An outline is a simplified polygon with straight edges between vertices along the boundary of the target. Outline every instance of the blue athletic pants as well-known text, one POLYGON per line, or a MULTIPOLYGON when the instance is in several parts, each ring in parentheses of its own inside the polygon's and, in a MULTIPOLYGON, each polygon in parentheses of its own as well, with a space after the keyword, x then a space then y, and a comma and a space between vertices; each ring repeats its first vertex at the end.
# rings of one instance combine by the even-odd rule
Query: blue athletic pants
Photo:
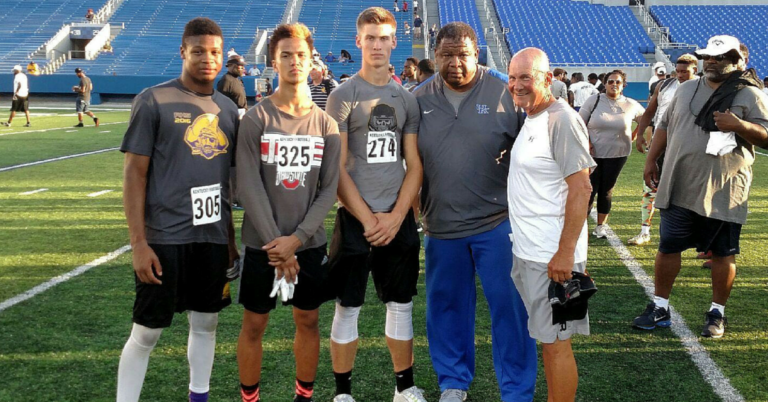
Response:
POLYGON ((427 334, 432 362, 437 375, 441 391, 448 389, 468 390, 475 373, 475 320, 476 298, 475 272, 479 277, 490 309, 491 319, 493 362, 503 402, 532 401, 537 373, 537 354, 535 341, 528 334, 526 309, 511 278, 512 254, 509 236, 511 232, 509 221, 505 221, 492 230, 464 238, 445 240, 425 237, 427 311, 427 334))

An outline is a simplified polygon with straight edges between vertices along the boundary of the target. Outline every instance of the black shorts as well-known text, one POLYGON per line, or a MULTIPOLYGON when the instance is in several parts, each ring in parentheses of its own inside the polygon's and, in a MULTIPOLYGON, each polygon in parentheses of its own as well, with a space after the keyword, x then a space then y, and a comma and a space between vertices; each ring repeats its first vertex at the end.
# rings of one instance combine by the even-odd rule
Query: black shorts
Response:
MULTIPOLYGON (((275 309, 278 296, 270 297, 275 276, 275 268, 270 266, 267 252, 247 247, 244 262, 238 293, 238 302, 243 305, 245 309, 258 314, 266 314, 275 309)), ((298 278, 298 283, 295 288, 293 298, 282 304, 291 305, 298 309, 308 311, 315 310, 325 301, 323 289, 328 271, 328 261, 326 249, 326 245, 305 250, 295 253, 300 267, 298 278)))
POLYGON ((389 245, 381 247, 372 247, 363 235, 364 231, 362 224, 344 208, 339 208, 336 219, 330 250, 330 267, 328 293, 326 300, 338 299, 343 307, 359 307, 364 303, 369 273, 371 271, 379 300, 383 302, 409 303, 417 293, 417 284, 419 273, 419 260, 420 242, 415 221, 410 213, 405 218, 397 234, 389 245))
POLYGON ((149 244, 159 259, 162 269, 161 285, 147 284, 140 282, 136 276, 136 296, 133 313, 133 322, 151 328, 164 328, 170 326, 174 313, 188 310, 207 313, 215 313, 220 311, 231 303, 230 290, 226 274, 229 263, 228 245, 206 243, 193 243, 181 245, 165 245, 149 244))
POLYGON ((17 96, 16 99, 12 100, 12 105, 10 111, 13 112, 24 112, 28 111, 28 97, 23 97, 17 96))
POLYGON ((695 247, 697 251, 702 252, 712 251, 713 255, 722 257, 740 254, 739 241, 742 224, 727 222, 702 216, 690 210, 670 204, 669 208, 661 210, 660 235, 659 251, 666 254, 679 253, 687 249, 695 247))
POLYGON ((79 113, 85 113, 90 111, 89 108, 90 101, 86 101, 81 99, 77 99, 76 104, 76 111, 79 113))

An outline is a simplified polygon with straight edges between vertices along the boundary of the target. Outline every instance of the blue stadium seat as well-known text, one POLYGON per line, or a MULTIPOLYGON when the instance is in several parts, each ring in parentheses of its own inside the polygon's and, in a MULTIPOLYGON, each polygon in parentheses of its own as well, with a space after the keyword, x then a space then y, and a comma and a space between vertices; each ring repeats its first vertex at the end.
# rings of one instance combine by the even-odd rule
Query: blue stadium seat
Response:
POLYGON ((653 53, 654 45, 628 7, 611 7, 570 0, 494 0, 499 19, 503 27, 509 29, 506 38, 509 49, 512 54, 523 48, 532 46, 543 49, 549 56, 552 64, 578 63, 593 64, 603 63, 628 65, 647 63, 642 53, 653 53))
POLYGON ((466 23, 472 27, 478 36, 478 46, 486 45, 483 27, 480 21, 477 7, 474 0, 438 0, 440 19, 442 25, 452 22, 458 21, 466 23))
MULTIPOLYGON (((28 62, 28 55, 33 52, 59 31, 64 24, 74 22, 85 22, 84 16, 88 8, 98 9, 107 1, 103 0, 46 0, 44 1, 24 1, 3 3, 0 18, 0 72, 9 72, 14 65, 18 64, 25 67, 28 62)), ((38 63, 43 67, 45 63, 38 63)))
POLYGON ((761 78, 768 75, 768 30, 765 25, 768 21, 768 6, 749 5, 745 6, 651 6, 650 11, 656 21, 661 25, 669 28, 672 42, 685 43, 705 47, 709 38, 715 35, 729 34, 736 37, 748 46, 750 53, 749 67, 755 68, 761 78))
POLYGON ((179 49, 184 26, 190 19, 200 16, 205 16, 214 20, 221 26, 224 36, 224 50, 234 47, 239 54, 245 56, 254 40, 257 27, 270 28, 278 24, 286 6, 286 0, 269 1, 265 0, 246 1, 238 0, 219 0, 214 2, 207 0, 187 0, 183 2, 171 2, 160 0, 126 0, 112 17, 109 22, 118 23, 125 23, 125 28, 111 43, 114 54, 103 53, 94 61, 69 60, 55 73, 70 74, 76 66, 82 68, 90 75, 159 75, 178 76, 182 70, 179 49))
MULTIPOLYGON (((329 63, 328 67, 333 73, 337 79, 343 74, 351 75, 359 71, 362 59, 361 52, 355 45, 356 29, 356 21, 360 12, 369 7, 378 6, 393 11, 393 2, 388 0, 304 0, 299 17, 299 21, 307 25, 313 32, 315 47, 323 59, 330 50, 337 59, 342 49, 347 50, 355 62, 343 64, 338 62, 329 63)), ((408 11, 393 13, 397 21, 397 47, 393 50, 390 61, 397 71, 401 71, 406 59, 412 56, 412 39, 410 35, 404 35, 403 27, 406 20, 412 27, 414 18, 411 6, 408 11)))

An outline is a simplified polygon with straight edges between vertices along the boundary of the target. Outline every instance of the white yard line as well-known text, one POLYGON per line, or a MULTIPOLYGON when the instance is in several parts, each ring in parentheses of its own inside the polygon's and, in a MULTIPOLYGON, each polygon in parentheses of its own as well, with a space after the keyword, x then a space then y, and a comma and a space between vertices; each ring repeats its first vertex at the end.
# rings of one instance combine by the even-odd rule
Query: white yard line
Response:
POLYGON ((763 156, 767 156, 768 158, 768 154, 761 152, 756 150, 756 152, 757 154, 763 156))
POLYGON ((30 195, 38 193, 47 191, 49 189, 45 188, 40 188, 42 189, 38 189, 30 191, 19 193, 19 195, 30 195))
POLYGON ((84 273, 93 268, 113 260, 131 249, 130 245, 126 245, 110 253, 66 273, 51 279, 25 292, 8 299, 0 303, 0 312, 1 312, 15 305, 31 298, 57 285, 84 273))
POLYGON ((96 192, 86 195, 89 197, 97 197, 101 195, 109 193, 115 190, 103 190, 101 191, 96 192))
MULTIPOLYGON (((745 399, 730 383, 729 379, 725 376, 704 347, 698 340, 698 336, 692 332, 683 319, 670 303, 669 307, 672 318, 672 331, 678 337, 705 380, 712 387, 714 392, 725 402, 741 402, 745 399)), ((642 285, 648 297, 652 299, 654 295, 654 282, 645 272, 642 267, 608 225, 604 225, 607 235, 607 240, 615 251, 622 262, 630 271, 638 283, 642 285)), ((591 219, 596 222, 596 211, 592 212, 591 219)))
MULTIPOLYGON (((52 131, 59 130, 69 129, 74 128, 71 126, 64 127, 52 128, 47 129, 18 131, 14 132, 0 133, 0 136, 5 136, 9 135, 22 134, 35 133, 52 131)), ((100 123, 100 127, 102 126, 129 123, 126 121, 121 121, 123 122, 118 122, 100 123)), ((91 126, 87 126, 82 129, 86 130, 93 127, 91 126)), ((66 132, 80 131, 78 130, 70 130, 66 132)))
POLYGON ((69 159, 85 156, 93 155, 116 150, 120 149, 118 147, 110 148, 99 150, 83 153, 53 158, 34 162, 27 163, 0 168, 0 172, 3 172, 17 169, 25 167, 34 166, 42 164, 47 163, 69 159))

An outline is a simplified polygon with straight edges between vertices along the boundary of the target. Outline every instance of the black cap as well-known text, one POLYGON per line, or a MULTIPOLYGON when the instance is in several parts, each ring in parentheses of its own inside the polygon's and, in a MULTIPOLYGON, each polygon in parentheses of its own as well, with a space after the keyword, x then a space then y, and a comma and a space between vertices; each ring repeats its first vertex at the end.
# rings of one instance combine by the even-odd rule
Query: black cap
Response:
POLYGON ((75 73, 81 73, 83 70, 80 68, 76 68, 75 71, 75 73))
POLYGON ((234 55, 228 59, 226 63, 227 66, 235 64, 242 66, 246 65, 245 59, 241 56, 237 55, 234 55))

